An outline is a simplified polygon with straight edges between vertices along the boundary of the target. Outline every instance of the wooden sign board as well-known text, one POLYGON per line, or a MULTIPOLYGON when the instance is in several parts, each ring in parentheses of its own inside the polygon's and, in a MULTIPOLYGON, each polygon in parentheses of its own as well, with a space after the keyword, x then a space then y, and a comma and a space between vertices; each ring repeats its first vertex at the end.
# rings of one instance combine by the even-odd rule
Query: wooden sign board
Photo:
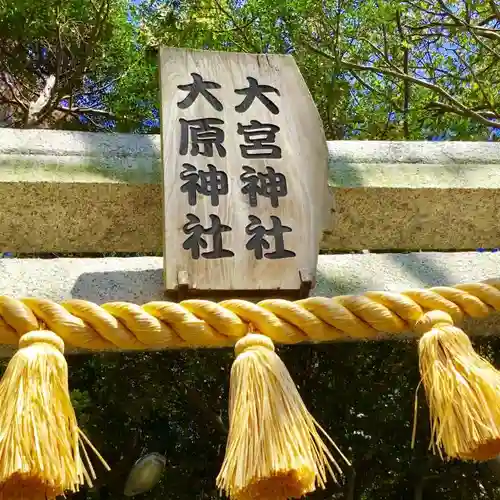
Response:
POLYGON ((315 275, 328 186, 328 152, 320 118, 303 78, 291 56, 249 54, 162 48, 160 52, 161 120, 162 154, 164 177, 164 251, 165 283, 167 291, 194 289, 197 295, 207 292, 225 292, 233 296, 237 293, 281 291, 306 297, 315 275))

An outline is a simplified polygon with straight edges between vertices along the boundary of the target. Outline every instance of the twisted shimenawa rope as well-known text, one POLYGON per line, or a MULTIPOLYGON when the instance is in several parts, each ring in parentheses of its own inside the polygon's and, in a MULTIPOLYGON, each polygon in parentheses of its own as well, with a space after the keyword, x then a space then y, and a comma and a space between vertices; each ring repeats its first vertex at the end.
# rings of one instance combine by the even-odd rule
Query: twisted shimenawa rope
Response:
POLYGON ((0 344, 17 345, 21 335, 32 330, 49 329, 61 337, 68 346, 88 350, 138 350, 201 347, 219 347, 232 345, 251 330, 257 330, 277 343, 324 342, 349 338, 360 339, 398 338, 398 334, 409 332, 418 335, 429 329, 424 314, 429 311, 438 310, 448 313, 457 324, 466 316, 481 318, 495 311, 500 311, 500 279, 479 283, 468 283, 447 287, 435 287, 427 289, 413 289, 398 293, 390 292, 369 292, 356 296, 348 295, 331 298, 313 297, 293 302, 280 299, 264 300, 256 304, 238 299, 226 300, 218 303, 205 300, 187 300, 179 303, 165 302, 150 302, 141 306, 125 302, 113 302, 100 305, 82 300, 69 300, 59 304, 46 299, 0 297, 0 344))

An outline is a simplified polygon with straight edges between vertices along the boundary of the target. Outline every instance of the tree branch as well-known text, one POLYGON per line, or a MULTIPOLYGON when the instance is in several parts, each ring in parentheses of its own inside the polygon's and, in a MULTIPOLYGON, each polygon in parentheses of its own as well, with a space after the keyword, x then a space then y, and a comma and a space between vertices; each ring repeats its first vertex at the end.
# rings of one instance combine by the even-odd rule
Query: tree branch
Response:
POLYGON ((388 52, 387 53, 385 52, 386 48, 384 42, 384 51, 380 49, 374 44, 369 40, 363 37, 359 37, 358 39, 359 41, 363 41, 369 45, 375 52, 381 56, 384 62, 395 70, 398 70, 397 66, 390 60, 388 52))
POLYGON ((59 20, 59 9, 57 6, 57 22, 56 20, 57 27, 57 31, 58 43, 55 56, 56 60, 56 73, 55 75, 56 79, 56 83, 58 83, 60 79, 61 75, 62 68, 63 52, 64 52, 62 39, 61 26, 59 20))
MULTIPOLYGON (((489 127, 500 128, 500 122, 490 120, 478 113, 468 108, 450 94, 444 89, 438 85, 402 72, 398 70, 361 65, 350 61, 341 61, 342 68, 358 71, 365 71, 390 76, 397 79, 410 82, 430 90, 449 101, 454 113, 463 116, 471 118, 489 127)), ((333 56, 313 46, 306 41, 303 43, 312 51, 330 60, 335 60, 333 56)))
MULTIPOLYGON (((479 25, 477 26, 482 26, 486 25, 491 22, 498 18, 496 14, 491 14, 491 15, 483 19, 477 23, 479 25)), ((498 19, 500 19, 500 11, 499 14, 498 19)), ((492 2, 495 8, 494 2, 492 2)))
POLYGON ((4 82, 8 87, 12 96, 12 98, 18 106, 22 108, 24 111, 28 111, 28 107, 26 103, 22 102, 20 98, 17 96, 17 92, 12 82, 10 81, 11 75, 5 72, 1 72, 3 73, 0 73, 1 77, 4 82))
POLYGON ((42 113, 47 107, 50 103, 56 82, 56 75, 50 75, 46 80, 44 87, 40 93, 38 99, 34 102, 30 102, 28 108, 25 119, 25 126, 28 127, 35 125, 38 123, 41 117, 42 113))
POLYGON ((422 12, 424 12, 430 15, 435 16, 439 16, 439 13, 434 11, 429 10, 418 4, 410 0, 406 0, 402 3, 405 3, 422 12))
MULTIPOLYGON (((404 79, 403 84, 404 88, 403 95, 404 123, 403 121, 404 138, 408 140, 410 135, 409 128, 409 118, 408 120, 410 101, 410 82, 404 79)), ((403 72, 408 75, 409 67, 409 51, 406 38, 405 33, 402 26, 401 19, 401 15, 399 9, 396 12, 396 21, 398 29, 399 34, 402 42, 403 48, 403 72)))
POLYGON ((489 0, 488 2, 493 12, 493 18, 500 20, 500 10, 498 6, 496 5, 495 0, 489 0))
MULTIPOLYGON (((260 53, 262 52, 261 48, 257 47, 248 37, 247 33, 245 31, 245 26, 241 26, 236 20, 232 14, 224 8, 218 0, 214 0, 214 2, 217 7, 233 24, 235 29, 234 30, 240 33, 245 41, 255 52, 260 53)), ((251 24, 255 21, 252 20, 251 24)))
POLYGON ((462 31, 467 30, 471 31, 475 31, 478 36, 495 40, 500 40, 500 31, 492 28, 485 28, 481 26, 477 25, 469 25, 463 21, 464 24, 450 23, 445 23, 433 22, 418 26, 409 27, 410 30, 415 31, 420 31, 425 29, 434 28, 450 28, 462 31))
MULTIPOLYGON (((349 72, 353 78, 357 81, 364 87, 371 92, 386 97, 383 92, 377 89, 372 86, 367 82, 360 77, 355 71, 350 70, 349 72)), ((394 110, 395 110, 400 113, 403 113, 404 111, 398 104, 391 99, 389 97, 389 101, 394 110)))
MULTIPOLYGON (((428 104, 426 109, 438 109, 447 112, 460 115, 461 116, 467 116, 458 111, 455 107, 448 104, 441 102, 437 101, 428 104)), ((500 120, 500 115, 495 113, 491 111, 483 111, 477 114, 479 114, 486 119, 487 118, 493 119, 500 120)), ((491 126, 495 128, 500 128, 500 121, 495 122, 497 127, 491 126)))
POLYGON ((495 57, 500 60, 500 54, 494 49, 485 44, 474 31, 476 29, 483 30, 484 28, 477 26, 472 25, 467 22, 463 21, 460 17, 456 16, 446 5, 442 0, 438 0, 439 3, 444 11, 459 25, 469 30, 471 35, 477 43, 490 53, 495 57))
POLYGON ((84 44, 83 54, 77 58, 73 57, 73 59, 77 59, 78 63, 76 65, 71 76, 60 89, 53 105, 55 106, 61 99, 63 95, 70 93, 70 89, 75 88, 80 86, 80 81, 84 75, 87 68, 89 59, 95 42, 99 36, 103 26, 109 14, 109 4, 108 0, 102 0, 98 6, 92 4, 97 13, 94 21, 94 25, 87 39, 81 42, 84 44))
POLYGON ((481 80, 477 77, 472 67, 459 53, 455 51, 456 56, 459 58, 462 63, 468 70, 472 79, 476 84, 483 97, 484 100, 488 106, 490 111, 491 111, 497 115, 497 111, 493 101, 491 100, 486 91, 481 80))
POLYGON ((376 89, 367 82, 362 79, 355 71, 350 71, 349 73, 364 87, 372 93, 381 95, 383 93, 382 92, 376 89))
MULTIPOLYGON (((12 70, 9 64, 4 61, 3 64, 6 70, 4 73, 7 77, 15 81, 15 86, 20 87, 25 91, 23 93, 20 88, 17 88, 17 91, 24 102, 28 103, 32 99, 38 95, 33 89, 26 84, 20 76, 15 74, 17 71, 12 70)), ((17 57, 5 51, 2 51, 10 58, 17 57)), ((25 107, 27 108, 27 103, 25 107)), ((0 49, 0 53, 2 52, 0 49)))
POLYGON ((104 110, 93 108, 78 107, 74 107, 70 108, 71 107, 56 106, 55 110, 79 115, 82 114, 82 115, 91 114, 108 118, 114 119, 117 117, 114 113, 104 110))

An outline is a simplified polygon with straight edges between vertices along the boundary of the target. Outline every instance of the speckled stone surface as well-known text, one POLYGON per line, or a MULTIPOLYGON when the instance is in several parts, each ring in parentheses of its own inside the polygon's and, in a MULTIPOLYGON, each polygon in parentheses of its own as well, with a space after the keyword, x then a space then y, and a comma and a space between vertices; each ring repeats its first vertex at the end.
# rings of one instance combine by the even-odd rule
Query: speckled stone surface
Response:
MULTIPOLYGON (((89 300, 100 304, 111 301, 128 301, 141 304, 154 300, 164 300, 162 272, 162 259, 158 257, 133 257, 129 258, 55 259, 0 259, 0 289, 4 295, 20 298, 30 296, 60 301, 75 298, 89 300)), ((500 277, 500 252, 492 253, 461 252, 457 253, 420 252, 404 254, 393 253, 389 254, 320 255, 317 272, 318 283, 312 295, 327 296, 361 293, 368 290, 400 291, 409 288, 448 285, 464 282, 476 282, 500 277)), ((466 321, 462 327, 471 335, 498 335, 500 331, 500 314, 494 314, 487 319, 466 321)), ((0 350, 0 356, 8 354, 9 349, 0 350)))
MULTIPOLYGON (((332 231, 325 231, 322 246, 323 250, 339 250, 343 251, 367 249, 374 250, 467 250, 500 247, 500 189, 428 188, 396 188, 371 187, 367 188, 340 188, 335 190, 337 212, 332 217, 332 231)), ((500 178, 500 164, 498 170, 500 178)))
POLYGON ((2 202, 0 209, 0 252, 39 253, 68 253, 139 252, 144 253, 161 252, 162 230, 161 199, 161 185, 92 183, 79 183, 37 182, 4 183, 0 181, 0 198, 2 202))
MULTIPOLYGON (((162 251, 162 224, 160 136, 1 129, 0 137, 0 252, 40 253, 129 252, 157 253, 162 251)), ((493 248, 500 246, 500 144, 457 142, 381 142, 340 141, 328 143, 330 154, 330 186, 335 198, 321 247, 323 251, 390 250, 472 250, 480 247, 493 248)))

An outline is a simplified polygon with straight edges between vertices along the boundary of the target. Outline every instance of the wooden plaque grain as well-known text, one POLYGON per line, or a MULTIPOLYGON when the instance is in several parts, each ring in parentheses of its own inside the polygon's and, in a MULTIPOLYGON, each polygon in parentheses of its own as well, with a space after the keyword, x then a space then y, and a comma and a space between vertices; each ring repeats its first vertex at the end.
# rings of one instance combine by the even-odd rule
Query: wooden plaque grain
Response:
MULTIPOLYGON (((164 178, 164 265, 166 290, 177 290, 182 287, 204 291, 243 291, 300 290, 304 281, 314 279, 327 194, 327 169, 328 153, 321 121, 306 85, 292 56, 262 55, 162 48, 160 52, 161 113, 162 154, 164 178), (193 258, 190 250, 182 249, 187 236, 183 229, 189 213, 195 215, 206 230, 210 225, 210 214, 217 215, 232 230, 222 233, 223 247, 234 253, 234 257, 213 259, 193 258), (223 120, 225 157, 221 157, 215 149, 213 157, 180 153, 181 119, 190 120, 209 117, 223 120), (295 257, 278 259, 263 258, 256 259, 254 251, 245 248, 249 239, 246 230, 251 215, 258 217, 267 230, 271 227, 271 216, 277 217, 292 230, 283 235, 286 249, 295 253, 295 257), (227 173, 228 193, 220 196, 218 206, 212 206, 210 196, 197 195, 197 204, 190 207, 186 192, 181 192, 183 166, 186 162, 203 171, 210 164, 227 173), (250 206, 248 195, 242 193, 243 182, 240 178, 244 164, 262 174, 268 166, 285 175, 288 193, 286 197, 280 197, 278 206, 272 207, 270 199, 258 195, 257 207, 250 206), (240 145, 245 143, 243 136, 237 133, 238 123, 249 124, 253 120, 278 126, 275 144, 281 148, 281 159, 243 159, 240 145), (250 86, 247 76, 278 89, 280 95, 266 94, 279 109, 279 114, 274 114, 258 99, 243 113, 234 109, 245 98, 234 91, 250 86), (221 88, 209 90, 224 106, 219 112, 200 94, 189 108, 182 109, 177 106, 189 93, 177 87, 193 82, 192 72, 198 74, 206 81, 216 82, 221 88)), ((263 252, 274 252, 274 237, 267 236, 270 247, 263 252)), ((208 246, 201 251, 211 251, 211 235, 206 235, 208 246)))

